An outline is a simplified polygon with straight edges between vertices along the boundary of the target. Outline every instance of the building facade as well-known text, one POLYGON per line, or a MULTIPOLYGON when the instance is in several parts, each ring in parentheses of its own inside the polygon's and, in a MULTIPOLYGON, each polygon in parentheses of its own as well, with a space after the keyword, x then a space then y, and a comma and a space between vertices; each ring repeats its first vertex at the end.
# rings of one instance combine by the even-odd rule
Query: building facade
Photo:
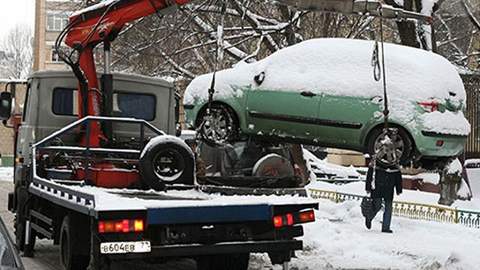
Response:
POLYGON ((40 0, 36 0, 35 13, 34 54, 33 71, 46 70, 64 70, 68 68, 66 64, 59 58, 54 47, 56 39, 60 33, 68 24, 68 16, 74 11, 78 9, 82 6, 82 1, 40 0))

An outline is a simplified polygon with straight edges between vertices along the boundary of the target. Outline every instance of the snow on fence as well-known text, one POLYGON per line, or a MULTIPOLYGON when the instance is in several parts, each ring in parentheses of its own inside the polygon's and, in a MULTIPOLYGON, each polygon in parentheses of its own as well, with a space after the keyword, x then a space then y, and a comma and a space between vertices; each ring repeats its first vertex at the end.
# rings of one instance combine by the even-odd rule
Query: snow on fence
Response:
MULTIPOLYGON (((417 203, 410 202, 394 201, 393 206, 393 215, 414 219, 440 222, 445 223, 461 224, 466 226, 480 229, 480 212, 470 211, 453 208, 417 203)), ((325 190, 313 189, 309 189, 310 196, 315 199, 327 199, 338 203, 350 200, 354 200, 361 201, 365 196, 358 195, 325 190)))

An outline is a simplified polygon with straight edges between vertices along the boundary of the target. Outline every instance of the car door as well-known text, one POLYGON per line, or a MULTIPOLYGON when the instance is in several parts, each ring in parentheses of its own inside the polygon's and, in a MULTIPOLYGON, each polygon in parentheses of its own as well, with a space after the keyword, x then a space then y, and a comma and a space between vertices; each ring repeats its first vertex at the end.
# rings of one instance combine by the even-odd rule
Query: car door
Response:
POLYGON ((381 105, 383 99, 379 96, 371 97, 338 96, 325 94, 322 99, 322 103, 319 110, 319 128, 318 132, 319 140, 323 141, 332 146, 340 147, 345 147, 351 149, 358 149, 362 146, 360 140, 363 128, 367 127, 371 123, 382 117, 382 110, 381 105))
POLYGON ((290 139, 313 140, 316 138, 317 132, 316 120, 320 101, 320 96, 313 91, 306 90, 302 91, 271 90, 258 88, 252 88, 248 91, 247 106, 247 125, 248 133, 252 133, 260 135, 271 135, 290 138, 290 139))

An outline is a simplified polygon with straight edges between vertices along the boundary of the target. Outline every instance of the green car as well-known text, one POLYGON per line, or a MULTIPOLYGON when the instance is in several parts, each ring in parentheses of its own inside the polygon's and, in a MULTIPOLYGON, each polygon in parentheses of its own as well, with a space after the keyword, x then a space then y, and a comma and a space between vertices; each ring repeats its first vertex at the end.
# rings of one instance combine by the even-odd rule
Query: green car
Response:
MULTIPOLYGON (((212 73, 199 76, 190 83, 185 92, 184 99, 187 126, 200 130, 206 140, 215 144, 253 136, 264 139, 323 146, 374 153, 383 137, 383 84, 375 79, 372 64, 372 53, 375 45, 373 41, 328 38, 309 40, 281 50, 257 62, 251 63, 241 63, 232 68, 216 72, 215 89, 212 103, 208 102, 212 73)), ((450 158, 459 155, 462 151, 471 127, 464 115, 466 94, 460 77, 454 66, 441 56, 424 50, 387 43, 385 49, 386 80, 390 126, 398 129, 396 148, 403 164, 411 163, 425 167, 440 166, 450 158)))

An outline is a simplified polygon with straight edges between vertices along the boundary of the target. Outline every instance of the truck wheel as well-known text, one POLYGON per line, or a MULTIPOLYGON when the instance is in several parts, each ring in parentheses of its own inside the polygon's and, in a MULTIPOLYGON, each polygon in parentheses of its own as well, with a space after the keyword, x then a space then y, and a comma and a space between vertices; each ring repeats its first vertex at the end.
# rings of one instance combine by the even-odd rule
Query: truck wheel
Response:
POLYGON ((148 186, 156 190, 164 190, 166 184, 178 184, 193 185, 194 183, 195 165, 194 156, 192 151, 185 142, 176 137, 165 135, 156 137, 149 142, 143 151, 140 160, 140 172, 142 177, 142 181, 148 186))
POLYGON ((197 270, 247 270, 249 263, 249 253, 243 253, 241 254, 229 254, 219 255, 203 256, 197 259, 197 270))
POLYGON ((89 257, 78 253, 79 248, 78 247, 81 242, 86 240, 80 238, 81 235, 79 231, 76 226, 78 226, 70 216, 66 215, 63 220, 60 232, 60 259, 61 265, 64 270, 84 270, 87 268, 89 261, 89 257))

